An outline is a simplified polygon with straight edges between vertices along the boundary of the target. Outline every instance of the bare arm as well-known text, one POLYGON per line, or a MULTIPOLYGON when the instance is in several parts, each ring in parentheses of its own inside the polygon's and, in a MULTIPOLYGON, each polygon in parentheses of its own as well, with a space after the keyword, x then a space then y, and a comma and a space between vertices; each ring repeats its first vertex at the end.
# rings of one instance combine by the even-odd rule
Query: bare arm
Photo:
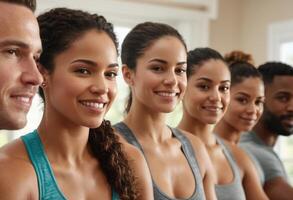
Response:
POLYGON ((234 150, 234 154, 236 158, 239 168, 242 170, 243 174, 242 182, 246 197, 249 200, 268 200, 268 198, 263 189, 261 184, 255 167, 252 161, 249 157, 243 150, 236 146, 233 146, 234 150))
POLYGON ((270 200, 292 200, 293 194, 293 188, 285 179, 281 177, 277 177, 265 182, 264 189, 270 200))
POLYGON ((38 188, 36 178, 33 173, 31 177, 31 169, 27 164, 22 161, 17 160, 13 159, 0 159, 0 192, 1 200, 38 200, 38 188))

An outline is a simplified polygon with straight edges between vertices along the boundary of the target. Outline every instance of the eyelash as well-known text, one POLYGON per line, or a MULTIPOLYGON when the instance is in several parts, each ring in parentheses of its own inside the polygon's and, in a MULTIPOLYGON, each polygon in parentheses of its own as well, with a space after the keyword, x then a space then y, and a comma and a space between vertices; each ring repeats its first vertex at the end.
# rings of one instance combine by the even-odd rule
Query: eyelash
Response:
POLYGON ((106 72, 105 75, 112 79, 115 79, 118 75, 118 73, 113 71, 109 72, 106 72))
POLYGON ((88 69, 84 68, 80 68, 76 70, 75 71, 75 72, 85 75, 86 74, 90 74, 90 71, 88 69), (85 72, 86 72, 86 73, 85 74, 85 72))
POLYGON ((13 56, 11 55, 16 56, 18 57, 20 55, 20 51, 17 49, 9 49, 5 50, 5 53, 10 55, 13 56))

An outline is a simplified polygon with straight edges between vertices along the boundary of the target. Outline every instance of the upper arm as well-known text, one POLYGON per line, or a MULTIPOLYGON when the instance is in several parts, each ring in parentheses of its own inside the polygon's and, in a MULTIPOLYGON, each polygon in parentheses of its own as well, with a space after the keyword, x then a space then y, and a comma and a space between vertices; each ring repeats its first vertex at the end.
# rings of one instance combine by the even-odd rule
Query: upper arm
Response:
POLYGON ((16 161, 11 159, 7 159, 5 160, 1 160, 0 163, 0 188, 1 200, 25 200, 29 199, 31 200, 38 199, 38 188, 36 179, 34 174, 32 174, 30 169, 27 168, 26 164, 23 163, 23 161, 16 161))
POLYGON ((278 177, 274 178, 265 182, 264 189, 266 193, 270 200, 291 200, 293 196, 293 187, 282 177, 278 177))
POLYGON ((153 200, 153 191, 151 175, 145 159, 141 152, 137 149, 128 144, 123 144, 127 147, 125 147, 125 151, 127 155, 128 158, 132 158, 133 159, 129 159, 129 164, 133 171, 136 178, 137 188, 140 195, 139 198, 141 200, 153 200))

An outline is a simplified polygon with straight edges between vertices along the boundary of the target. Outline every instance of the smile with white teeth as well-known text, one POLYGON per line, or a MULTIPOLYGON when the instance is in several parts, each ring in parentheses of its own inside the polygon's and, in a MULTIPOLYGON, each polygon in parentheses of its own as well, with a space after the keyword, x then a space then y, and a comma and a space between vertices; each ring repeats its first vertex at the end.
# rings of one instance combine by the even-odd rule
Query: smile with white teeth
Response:
POLYGON ((174 92, 158 92, 156 93, 160 96, 169 97, 175 97, 176 95, 176 93, 174 92))
POLYGON ((210 111, 214 112, 218 112, 222 110, 222 107, 206 106, 204 106, 204 109, 210 111))
POLYGON ((30 97, 22 96, 16 96, 18 97, 14 97, 19 101, 20 101, 24 103, 29 103, 30 101, 30 97))
POLYGON ((81 101, 81 104, 87 107, 92 108, 99 109, 103 109, 103 108, 105 104, 103 103, 92 102, 86 101, 81 101))

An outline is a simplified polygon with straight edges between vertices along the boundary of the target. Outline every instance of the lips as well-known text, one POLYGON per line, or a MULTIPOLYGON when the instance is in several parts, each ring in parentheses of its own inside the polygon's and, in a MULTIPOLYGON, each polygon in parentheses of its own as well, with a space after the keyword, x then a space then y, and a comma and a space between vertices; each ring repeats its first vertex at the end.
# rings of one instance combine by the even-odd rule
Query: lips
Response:
POLYGON ((257 119, 253 118, 240 117, 240 119, 247 122, 251 124, 255 123, 257 119))
POLYGON ((157 95, 164 97, 173 97, 177 96, 177 93, 175 92, 156 92, 157 95))
POLYGON ((14 94, 10 96, 10 97, 15 100, 14 101, 17 105, 18 107, 26 111, 28 111, 32 103, 32 101, 34 94, 30 93, 24 93, 22 94, 14 94))
POLYGON ((103 111, 104 108, 107 104, 107 102, 103 100, 80 100, 79 103, 83 106, 90 110, 90 111, 99 112, 103 111))
POLYGON ((223 107, 221 106, 202 106, 203 109, 207 111, 217 113, 217 112, 221 112, 223 109, 223 107))

